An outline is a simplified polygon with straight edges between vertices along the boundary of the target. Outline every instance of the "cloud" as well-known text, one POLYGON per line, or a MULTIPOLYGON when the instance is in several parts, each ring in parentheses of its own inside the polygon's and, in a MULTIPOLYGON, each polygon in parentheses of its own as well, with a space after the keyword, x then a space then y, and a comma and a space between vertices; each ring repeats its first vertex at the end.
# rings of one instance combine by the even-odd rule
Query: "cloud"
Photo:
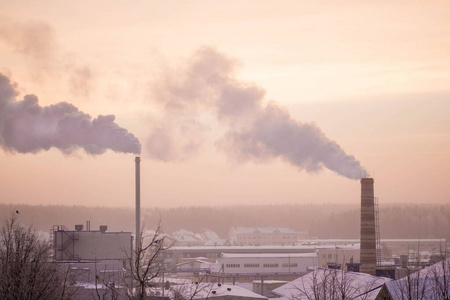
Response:
POLYGON ((141 145, 135 136, 116 124, 114 115, 101 115, 93 119, 87 114, 80 111, 70 103, 62 102, 44 107, 39 106, 37 95, 27 95, 21 100, 15 100, 18 95, 16 88, 5 75, 0 74, 0 145, 5 151, 24 153, 35 153, 55 147, 68 155, 80 147, 90 154, 101 154, 110 149, 116 152, 133 153, 138 154, 141 150, 141 145))

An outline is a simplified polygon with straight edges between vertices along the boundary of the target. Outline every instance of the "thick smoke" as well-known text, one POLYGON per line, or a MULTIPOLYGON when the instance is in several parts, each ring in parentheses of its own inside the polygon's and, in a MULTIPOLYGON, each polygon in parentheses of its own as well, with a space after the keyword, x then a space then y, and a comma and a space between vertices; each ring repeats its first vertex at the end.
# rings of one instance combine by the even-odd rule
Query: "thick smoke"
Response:
POLYGON ((18 94, 8 78, 0 73, 0 146, 7 151, 23 153, 36 153, 42 150, 48 150, 53 147, 57 148, 68 155, 78 148, 83 148, 88 154, 101 154, 110 149, 116 152, 133 153, 138 154, 141 150, 141 146, 137 138, 125 129, 120 127, 114 122, 115 118, 113 115, 101 115, 93 119, 87 114, 83 113, 71 104, 64 102, 42 108, 38 103, 38 98, 34 95, 26 95, 23 99, 18 101, 15 99, 18 94))
MULTIPOLYGON (((173 134, 173 123, 168 123, 167 120, 181 119, 185 122, 189 120, 198 122, 203 111, 212 111, 219 121, 227 126, 227 132, 216 144, 229 155, 241 161, 251 160, 259 162, 278 157, 289 162, 301 170, 312 172, 320 170, 324 167, 348 178, 357 179, 366 176, 366 172, 354 157, 346 154, 337 143, 327 138, 323 132, 314 124, 297 122, 289 114, 275 103, 264 104, 265 90, 252 83, 247 83, 236 79, 235 73, 239 65, 235 60, 231 59, 211 48, 200 48, 182 70, 169 71, 153 86, 154 98, 161 106, 166 114, 166 117, 151 134, 148 144, 150 153, 159 159, 162 153, 183 153, 182 149, 188 142, 185 136, 173 134)), ((163 160, 176 159, 176 155, 165 156, 163 160)), ((196 146, 201 145, 197 140, 196 146)))

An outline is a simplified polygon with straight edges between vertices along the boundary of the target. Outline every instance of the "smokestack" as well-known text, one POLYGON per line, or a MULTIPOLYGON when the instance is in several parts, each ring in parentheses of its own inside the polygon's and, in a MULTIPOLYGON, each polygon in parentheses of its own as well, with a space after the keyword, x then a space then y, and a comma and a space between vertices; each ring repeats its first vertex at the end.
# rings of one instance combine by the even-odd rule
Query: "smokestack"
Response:
POLYGON ((360 257, 361 267, 360 272, 375 275, 376 259, 376 236, 374 190, 374 182, 373 178, 361 178, 361 223, 360 246, 360 257))
POLYGON ((135 205, 136 215, 135 217, 136 225, 135 252, 140 246, 140 157, 135 157, 135 195, 136 201, 135 205))

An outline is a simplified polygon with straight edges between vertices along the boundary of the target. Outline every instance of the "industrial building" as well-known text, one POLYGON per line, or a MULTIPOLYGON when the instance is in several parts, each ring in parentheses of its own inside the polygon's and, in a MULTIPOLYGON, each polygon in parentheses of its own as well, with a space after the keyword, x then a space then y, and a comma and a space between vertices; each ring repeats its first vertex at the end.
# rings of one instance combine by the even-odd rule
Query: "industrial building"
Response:
POLYGON ((71 230, 63 225, 55 225, 53 228, 53 240, 54 260, 59 261, 86 261, 109 260, 125 260, 132 252, 132 244, 133 240, 131 232, 107 232, 107 226, 100 226, 99 230, 91 230, 88 226, 87 230, 83 230, 83 225, 76 225, 75 230, 71 230))
POLYGON ((89 220, 86 224, 86 230, 83 230, 83 225, 75 225, 75 229, 71 230, 63 225, 57 225, 53 226, 53 257, 55 262, 60 264, 62 270, 66 270, 69 284, 76 292, 73 298, 74 300, 91 298, 94 294, 104 296, 113 290, 118 295, 125 296, 127 290, 125 286, 130 283, 127 277, 129 263, 128 259, 132 258, 132 250, 133 238, 131 232, 107 232, 107 226, 100 226, 99 230, 91 230, 89 220))
POLYGON ((310 266, 317 266, 317 254, 313 253, 282 253, 274 254, 276 253, 244 254, 237 254, 223 253, 222 255, 217 261, 221 264, 222 268, 221 272, 227 274, 235 273, 244 275, 249 274, 279 273, 290 274, 305 274, 310 266))

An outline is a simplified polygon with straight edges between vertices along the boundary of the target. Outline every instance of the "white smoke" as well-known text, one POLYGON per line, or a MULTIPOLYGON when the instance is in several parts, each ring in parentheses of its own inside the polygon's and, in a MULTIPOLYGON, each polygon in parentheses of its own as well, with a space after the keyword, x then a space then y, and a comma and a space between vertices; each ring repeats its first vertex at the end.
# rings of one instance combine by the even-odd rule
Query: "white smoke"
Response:
MULTIPOLYGON (((289 162, 299 169, 311 172, 326 168, 351 179, 358 179, 367 175, 366 171, 354 157, 345 153, 337 143, 327 138, 323 132, 314 124, 297 122, 289 114, 275 103, 264 104, 265 90, 255 84, 241 81, 236 78, 236 70, 240 63, 211 48, 203 47, 197 51, 181 70, 167 70, 152 86, 154 99, 162 108, 165 114, 163 121, 154 128, 148 140, 148 151, 157 159, 169 160, 185 154, 183 148, 191 142, 189 136, 174 133, 173 119, 198 125, 200 113, 205 110, 214 113, 219 121, 227 126, 227 133, 216 144, 229 155, 241 161, 252 160, 259 162, 278 157, 289 162)), ((197 140, 194 146, 198 147, 202 144, 197 140)))
POLYGON ((133 153, 138 154, 141 150, 141 146, 137 138, 125 129, 118 126, 114 121, 115 115, 101 115, 93 119, 87 114, 83 113, 71 104, 64 102, 44 107, 40 106, 36 95, 26 95, 22 100, 16 101, 17 94, 14 86, 6 76, 0 74, 0 146, 7 151, 23 153, 36 153, 42 150, 48 150, 53 147, 59 149, 63 152, 69 154, 80 147, 90 154, 100 154, 110 149, 116 152, 133 153))

